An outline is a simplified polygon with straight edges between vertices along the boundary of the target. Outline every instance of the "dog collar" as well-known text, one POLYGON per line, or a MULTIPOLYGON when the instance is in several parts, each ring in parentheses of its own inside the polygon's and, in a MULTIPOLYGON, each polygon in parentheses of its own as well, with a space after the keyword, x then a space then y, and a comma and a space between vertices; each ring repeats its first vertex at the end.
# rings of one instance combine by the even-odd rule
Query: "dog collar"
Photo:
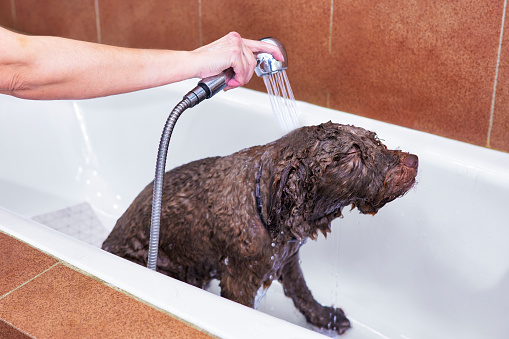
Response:
POLYGON ((265 220, 263 216, 262 209, 261 195, 260 188, 260 182, 262 171, 262 164, 260 163, 259 169, 256 177, 255 188, 255 195, 256 207, 258 215, 264 227, 267 231, 270 235, 271 233, 265 220))
MULTIPOLYGON (((256 177, 255 186, 255 195, 256 207, 258 215, 264 227, 267 231, 270 236, 272 236, 272 233, 269 228, 263 216, 262 209, 261 195, 260 188, 260 182, 262 171, 262 165, 261 163, 256 177)), ((291 242, 296 242, 299 240, 295 237, 291 237, 293 238, 288 241, 291 242)))

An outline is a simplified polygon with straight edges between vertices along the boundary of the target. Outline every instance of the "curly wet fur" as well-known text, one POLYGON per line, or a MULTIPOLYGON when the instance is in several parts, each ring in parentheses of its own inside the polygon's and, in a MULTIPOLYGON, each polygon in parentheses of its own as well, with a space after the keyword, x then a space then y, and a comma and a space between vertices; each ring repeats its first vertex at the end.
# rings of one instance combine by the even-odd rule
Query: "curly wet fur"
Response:
MULTIPOLYGON (((326 235, 330 230, 331 221, 340 216, 343 206, 357 207, 361 213, 374 214, 387 203, 403 195, 413 186, 417 172, 417 156, 399 151, 387 150, 374 133, 358 127, 341 125, 329 122, 318 126, 303 127, 267 145, 248 148, 228 156, 202 159, 176 168, 166 173, 164 181, 159 254, 157 265, 158 271, 201 288, 205 287, 211 279, 219 279, 222 296, 253 308, 258 289, 269 287, 275 278, 282 283, 285 293, 311 324, 343 333, 351 325, 340 308, 324 307, 315 301, 305 282, 299 263, 299 249, 307 238, 315 239, 320 231, 326 235), (259 189, 260 216, 257 210, 256 185, 259 189)), ((142 265, 146 265, 153 189, 151 182, 134 200, 103 244, 103 249, 142 265)))

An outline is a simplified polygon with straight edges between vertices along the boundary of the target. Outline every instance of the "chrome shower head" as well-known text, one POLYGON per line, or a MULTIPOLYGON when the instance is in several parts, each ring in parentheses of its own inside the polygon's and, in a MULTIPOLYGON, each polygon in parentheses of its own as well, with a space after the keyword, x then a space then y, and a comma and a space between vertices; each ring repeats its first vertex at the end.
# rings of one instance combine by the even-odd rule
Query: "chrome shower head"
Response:
POLYGON ((273 57, 270 53, 261 52, 256 54, 257 61, 257 65, 255 69, 256 74, 261 77, 275 73, 283 70, 288 68, 287 54, 285 48, 279 40, 275 38, 268 37, 259 40, 261 41, 270 43, 278 47, 284 57, 284 61, 279 61, 273 57))

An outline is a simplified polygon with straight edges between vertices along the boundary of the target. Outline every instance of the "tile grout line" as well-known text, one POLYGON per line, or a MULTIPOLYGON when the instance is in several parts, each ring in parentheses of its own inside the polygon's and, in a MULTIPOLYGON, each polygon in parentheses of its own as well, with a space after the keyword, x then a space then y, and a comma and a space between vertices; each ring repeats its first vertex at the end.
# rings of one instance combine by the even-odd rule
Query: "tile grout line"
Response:
POLYGON ((332 54, 332 42, 333 24, 333 14, 334 0, 331 0, 330 13, 330 19, 329 36, 329 54, 332 54))
POLYGON ((16 29, 18 29, 17 18, 16 8, 15 4, 15 0, 10 0, 11 8, 11 13, 14 25, 16 29))
POLYGON ((97 41, 98 43, 102 43, 102 38, 100 25, 99 6, 99 0, 95 0, 94 7, 95 5, 95 11, 96 25, 97 37, 97 41))
MULTIPOLYGON (((330 9, 330 13, 329 32, 329 55, 332 55, 332 46, 333 26, 333 14, 334 0, 331 0, 330 9)), ((329 90, 327 88, 326 95, 326 106, 327 108, 331 108, 330 103, 330 98, 331 94, 329 90)))
POLYGON ((499 41, 499 46, 498 50, 496 66, 494 83, 493 88, 493 92, 491 105, 490 112, 490 117, 487 138, 486 147, 491 148, 490 143, 491 135, 493 127, 494 116, 496 97, 497 84, 498 80, 499 69, 501 54, 503 38, 504 29, 505 21, 505 17, 507 5, 507 0, 504 0, 503 14, 502 16, 501 29, 499 41))
POLYGON ((200 47, 203 46, 203 42, 202 23, 202 0, 198 0, 198 12, 199 20, 198 24, 199 32, 199 43, 200 47))
POLYGON ((0 318, 0 321, 2 321, 13 329, 26 336, 31 339, 37 339, 31 335, 18 327, 15 325, 6 320, 7 319, 0 318))
POLYGON ((0 297, 0 301, 1 300, 12 293, 31 282, 37 278, 44 274, 55 267, 61 264, 59 261, 57 262, 45 270, 36 275, 28 280, 0 297))

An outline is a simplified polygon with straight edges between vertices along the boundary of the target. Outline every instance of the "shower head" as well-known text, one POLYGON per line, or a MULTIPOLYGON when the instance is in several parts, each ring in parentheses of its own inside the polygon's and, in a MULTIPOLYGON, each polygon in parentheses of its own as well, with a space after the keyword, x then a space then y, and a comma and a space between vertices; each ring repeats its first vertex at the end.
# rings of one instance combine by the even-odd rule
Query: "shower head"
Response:
POLYGON ((268 53, 262 52, 256 54, 257 61, 257 65, 255 69, 256 74, 260 77, 276 73, 288 68, 287 54, 285 49, 281 42, 277 39, 269 37, 265 38, 259 40, 261 41, 270 43, 278 47, 284 57, 284 61, 279 61, 272 56, 272 55, 268 53))

